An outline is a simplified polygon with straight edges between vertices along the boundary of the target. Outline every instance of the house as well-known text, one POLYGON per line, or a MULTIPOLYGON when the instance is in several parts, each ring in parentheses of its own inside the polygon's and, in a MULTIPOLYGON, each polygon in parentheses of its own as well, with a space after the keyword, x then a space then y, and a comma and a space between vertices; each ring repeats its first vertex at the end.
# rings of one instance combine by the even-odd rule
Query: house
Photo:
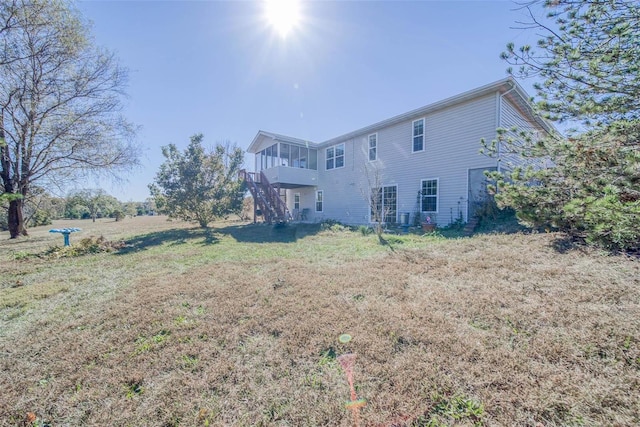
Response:
POLYGON ((370 201, 374 196, 383 209, 384 222, 393 223, 429 216, 441 227, 460 219, 466 223, 487 195, 484 171, 502 169, 502 165, 518 163, 519 159, 499 151, 497 158, 480 154, 480 139, 495 140, 498 128, 510 129, 515 126, 539 134, 552 132, 553 128, 533 111, 528 95, 514 79, 510 77, 379 122, 323 142, 314 142, 260 130, 248 148, 248 153, 254 155, 254 172, 243 173, 256 202, 256 208, 268 221, 292 218, 316 222, 330 219, 353 225, 375 222, 370 201))

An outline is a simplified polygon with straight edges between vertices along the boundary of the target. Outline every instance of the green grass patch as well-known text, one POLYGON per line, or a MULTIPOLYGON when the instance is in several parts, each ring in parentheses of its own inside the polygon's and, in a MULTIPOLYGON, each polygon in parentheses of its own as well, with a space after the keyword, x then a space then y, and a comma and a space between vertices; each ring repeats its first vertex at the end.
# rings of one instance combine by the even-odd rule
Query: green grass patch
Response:
POLYGON ((35 283, 26 285, 20 284, 10 288, 1 290, 0 293, 0 309, 5 308, 18 308, 27 306, 35 301, 45 299, 70 290, 70 284, 65 281, 59 280, 53 280, 55 281, 35 283))
POLYGON ((356 355, 352 375, 357 398, 367 400, 360 412, 361 425, 379 426, 536 425, 636 425, 640 413, 634 393, 640 361, 640 265, 636 260, 581 250, 555 250, 553 234, 483 234, 464 239, 437 233, 384 234, 386 245, 374 234, 336 224, 275 227, 227 222, 205 230, 155 217, 111 222, 70 222, 53 226, 82 227, 71 247, 90 235, 103 235, 107 241, 124 241, 126 245, 111 252, 93 251, 70 257, 32 257, 61 242, 46 229, 33 229, 30 238, 0 241, 0 362, 4 368, 1 380, 0 418, 18 425, 28 412, 55 425, 318 425, 353 426, 352 413, 344 407, 351 393, 338 357, 350 352, 356 355))

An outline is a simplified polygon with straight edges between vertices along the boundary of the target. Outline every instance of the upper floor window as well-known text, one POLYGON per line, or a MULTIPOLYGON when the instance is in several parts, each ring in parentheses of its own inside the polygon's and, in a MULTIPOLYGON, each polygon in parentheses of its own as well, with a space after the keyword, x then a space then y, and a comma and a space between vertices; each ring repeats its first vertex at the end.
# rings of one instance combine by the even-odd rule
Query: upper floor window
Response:
POLYGON ((317 150, 311 148, 285 143, 278 143, 266 148, 256 154, 256 157, 258 170, 264 170, 276 166, 283 166, 308 169, 317 170, 317 150))
POLYGON ((344 162, 345 144, 343 143, 326 149, 326 169, 328 170, 336 168, 340 168, 344 166, 344 162))
POLYGON ((378 133, 369 135, 368 140, 368 155, 369 161, 373 161, 377 160, 377 134, 378 133))
POLYGON ((421 212, 438 212, 438 179, 427 179, 421 181, 421 212))
POLYGON ((413 131, 413 136, 412 151, 415 152, 424 151, 424 130, 425 118, 413 121, 412 125, 413 131))

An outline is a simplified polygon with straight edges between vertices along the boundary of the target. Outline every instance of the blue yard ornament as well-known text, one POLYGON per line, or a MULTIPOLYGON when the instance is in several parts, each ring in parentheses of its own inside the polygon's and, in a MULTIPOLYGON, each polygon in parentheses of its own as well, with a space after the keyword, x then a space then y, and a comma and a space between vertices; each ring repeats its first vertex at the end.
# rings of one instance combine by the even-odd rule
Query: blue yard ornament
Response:
POLYGON ((61 229, 52 229, 48 232, 53 233, 59 233, 63 234, 64 240, 64 246, 70 246, 69 237, 69 235, 73 232, 77 232, 82 230, 79 228, 63 228, 61 229))

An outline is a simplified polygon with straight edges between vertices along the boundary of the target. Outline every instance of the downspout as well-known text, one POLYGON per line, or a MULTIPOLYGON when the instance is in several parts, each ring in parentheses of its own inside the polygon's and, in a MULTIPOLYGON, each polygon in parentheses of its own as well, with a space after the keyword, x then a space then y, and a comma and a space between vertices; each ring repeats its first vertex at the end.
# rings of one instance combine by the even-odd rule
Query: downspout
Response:
MULTIPOLYGON (((497 109, 497 128, 501 127, 502 113, 502 99, 508 94, 517 88, 513 82, 509 81, 511 88, 503 94, 498 96, 497 109)), ((497 171, 501 173, 501 156, 502 152, 501 147, 501 143, 498 139, 497 144, 497 171)))

